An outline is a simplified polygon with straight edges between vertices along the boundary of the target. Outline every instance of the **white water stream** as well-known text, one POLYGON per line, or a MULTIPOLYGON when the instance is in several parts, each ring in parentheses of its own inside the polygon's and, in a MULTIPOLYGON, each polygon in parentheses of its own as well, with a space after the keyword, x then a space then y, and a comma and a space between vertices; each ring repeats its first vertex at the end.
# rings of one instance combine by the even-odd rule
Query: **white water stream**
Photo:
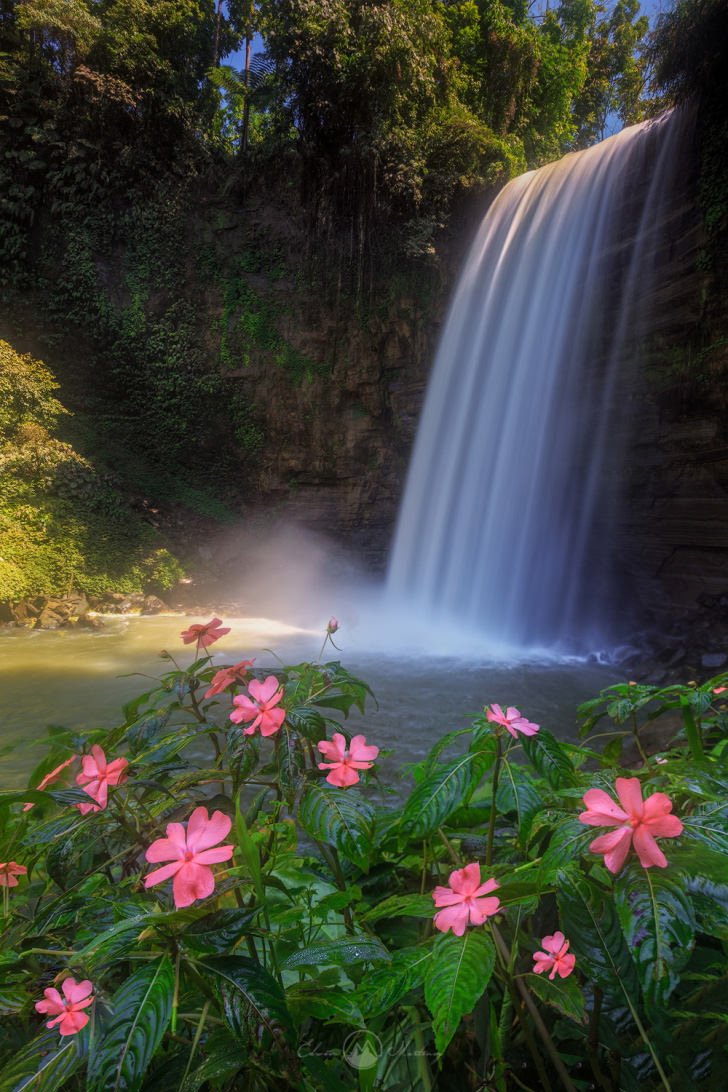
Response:
POLYGON ((664 221, 662 208, 681 169, 679 150, 689 121, 674 113, 625 130, 596 146, 519 177, 504 188, 486 214, 457 287, 431 377, 399 518, 388 580, 389 599, 402 610, 439 628, 454 624, 480 634, 480 648, 496 655, 528 656, 534 650, 559 654, 605 648, 615 637, 614 526, 619 517, 620 460, 630 419, 622 382, 642 319, 640 301, 648 294, 657 255, 671 240, 657 236, 664 221))

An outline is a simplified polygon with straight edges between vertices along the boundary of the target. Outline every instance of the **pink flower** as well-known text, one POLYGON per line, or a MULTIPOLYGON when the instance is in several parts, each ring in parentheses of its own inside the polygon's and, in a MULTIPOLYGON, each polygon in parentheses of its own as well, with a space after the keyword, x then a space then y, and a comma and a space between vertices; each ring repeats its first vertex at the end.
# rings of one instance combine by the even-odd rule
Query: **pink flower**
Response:
POLYGON ((534 735, 539 729, 539 725, 533 723, 524 718, 516 708, 508 707, 505 714, 499 704, 492 704, 486 708, 486 719, 490 722, 498 724, 507 729, 513 738, 517 738, 518 733, 528 736, 534 735))
POLYGON ((534 973, 539 974, 550 969, 549 979, 553 980, 557 972, 560 978, 565 978, 573 971, 575 963, 575 955, 567 954, 569 947, 569 941, 566 941, 563 933, 558 930, 555 934, 542 937, 541 944, 545 951, 538 951, 534 953, 534 973))
POLYGON ((330 771, 326 778, 328 783, 341 788, 352 786, 360 780, 356 771, 370 769, 379 752, 379 747, 366 744, 365 736, 360 734, 353 736, 347 752, 345 737, 340 733, 334 733, 331 742, 322 741, 317 744, 318 749, 330 762, 318 762, 318 768, 322 770, 326 769, 330 771))
POLYGON ((500 903, 498 897, 488 898, 481 897, 499 888, 493 877, 481 885, 480 880, 480 866, 476 863, 470 863, 462 869, 453 871, 449 877, 449 887, 439 886, 434 889, 432 896, 436 907, 445 907, 434 916, 434 926, 441 932, 451 931, 457 936, 462 936, 468 924, 481 925, 488 917, 497 913, 500 903))
POLYGON ((180 634, 184 644, 196 643, 197 648, 207 648, 230 631, 230 627, 223 627, 221 619, 216 617, 204 624, 193 624, 180 634))
POLYGON ((655 841, 655 837, 678 837, 684 829, 681 820, 670 814, 673 802, 663 793, 657 792, 643 800, 638 778, 617 778, 615 784, 617 796, 622 806, 618 806, 607 793, 599 789, 589 789, 582 798, 588 810, 579 815, 580 822, 592 826, 615 826, 616 830, 598 837, 588 846, 591 852, 603 854, 606 868, 615 875, 623 866, 632 844, 643 867, 667 867, 667 860, 655 841))
POLYGON ((77 775, 75 781, 94 800, 95 804, 75 804, 82 815, 104 809, 107 805, 108 787, 123 783, 126 779, 125 771, 128 766, 128 761, 123 758, 116 759, 107 764, 106 757, 100 746, 94 744, 91 749, 91 754, 82 756, 82 772, 77 775))
POLYGON ((212 678, 210 687, 205 693, 204 698, 210 698, 222 692, 235 683, 243 683, 248 675, 248 668, 253 665, 254 660, 244 660, 230 667, 221 669, 212 678))
POLYGON ((230 715, 230 720, 238 725, 243 721, 252 721, 251 725, 244 729, 244 734, 252 735, 259 726, 262 736, 270 736, 279 730, 285 718, 285 711, 281 708, 275 708, 283 697, 283 689, 278 687, 278 679, 270 674, 263 682, 252 680, 248 685, 248 690, 253 699, 245 695, 238 695, 233 698, 233 703, 236 707, 230 715))
MULTIPOLYGON (((61 772, 73 762, 78 756, 72 755, 67 759, 43 777, 36 788, 40 791, 44 790, 49 784, 54 783, 59 777, 61 772)), ((25 803, 22 810, 25 812, 33 808, 34 802, 25 803)))
POLYGON ((167 837, 155 840, 146 851, 146 860, 152 863, 167 861, 172 862, 149 873, 145 879, 145 887, 150 887, 173 877, 173 899, 176 908, 185 908, 195 901, 212 895, 215 885, 215 879, 210 865, 228 860, 233 856, 233 844, 212 847, 228 835, 231 828, 231 819, 219 811, 215 811, 210 818, 205 807, 200 806, 193 811, 185 829, 182 823, 169 823, 166 828, 167 837))
POLYGON ((92 983, 86 979, 77 983, 73 977, 67 977, 62 984, 63 998, 56 988, 44 989, 44 999, 35 1003, 35 1011, 56 1017, 45 1024, 49 1029, 58 1023, 61 1036, 73 1035, 79 1032, 89 1021, 89 1016, 82 1011, 93 1003, 92 983))
POLYGON ((8 888, 18 886, 18 880, 16 877, 27 873, 27 868, 13 861, 0 863, 0 885, 8 888))
POLYGON ((720 686, 712 689, 712 694, 719 695, 725 692, 728 688, 727 686, 720 686))
POLYGON ((334 634, 339 628, 339 623, 337 619, 332 616, 329 620, 327 624, 326 630, 329 635, 334 634))

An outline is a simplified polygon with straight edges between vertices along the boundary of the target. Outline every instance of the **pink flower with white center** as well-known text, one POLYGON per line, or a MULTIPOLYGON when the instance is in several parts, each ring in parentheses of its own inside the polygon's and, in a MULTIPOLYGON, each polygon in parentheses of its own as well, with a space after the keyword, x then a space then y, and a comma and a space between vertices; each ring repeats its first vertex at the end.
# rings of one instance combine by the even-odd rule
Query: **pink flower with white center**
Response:
POLYGON ((248 685, 249 697, 245 695, 238 695, 233 698, 234 709, 230 716, 232 722, 238 724, 244 721, 253 721, 250 725, 243 730, 244 734, 252 735, 259 726, 262 736, 270 736, 279 730, 285 718, 285 710, 277 707, 283 696, 283 690, 275 676, 270 675, 262 682, 253 679, 248 685))
POLYGON ((367 745, 365 736, 360 734, 353 737, 347 750, 345 737, 340 733, 334 733, 331 742, 322 741, 317 744, 318 750, 330 761, 318 763, 318 768, 330 770, 325 781, 335 786, 342 788, 350 787, 359 781, 358 770, 370 769, 380 750, 376 745, 367 745))
POLYGON ((221 619, 214 617, 206 624, 193 624, 180 634, 184 644, 196 644, 197 648, 207 648, 229 632, 231 627, 223 627, 221 619))
POLYGON ((514 739, 519 733, 530 737, 539 731, 539 725, 528 721, 516 708, 510 707, 504 712, 500 705, 493 703, 486 708, 486 719, 490 722, 495 723, 505 728, 514 739))
POLYGON ((18 886, 18 876, 27 874, 27 868, 14 861, 8 861, 10 862, 0 863, 0 887, 14 887, 18 886))
POLYGON ((89 1015, 82 1011, 93 1003, 92 983, 86 979, 77 983, 74 978, 68 977, 63 982, 61 988, 63 997, 56 988, 44 989, 44 999, 35 1003, 35 1011, 55 1017, 45 1024, 49 1029, 58 1024, 61 1037, 78 1033, 89 1021, 89 1015))
POLYGON ((94 744, 91 749, 91 754, 82 756, 82 771, 76 776, 75 781, 95 802, 94 804, 74 804, 83 815, 105 809, 108 798, 108 788, 121 784, 127 780, 126 770, 129 764, 126 759, 120 758, 108 763, 104 752, 100 746, 94 744))
POLYGON ((468 924, 481 925, 489 917, 497 913, 501 901, 496 897, 487 898, 482 897, 499 888, 494 877, 481 884, 480 879, 480 866, 476 863, 470 863, 462 869, 453 871, 449 877, 449 886, 439 886, 434 889, 432 896, 436 907, 442 907, 434 918, 435 928, 442 932, 452 931, 456 936, 463 936, 468 924))
POLYGON ((615 875, 622 868, 632 844, 643 867, 667 867, 668 862, 655 841, 655 837, 677 837, 682 833, 683 823, 671 813, 673 802, 663 793, 657 792, 643 800, 640 783, 637 778, 617 778, 615 784, 616 791, 621 807, 602 789, 590 789, 582 796, 588 810, 579 815, 580 822, 592 826, 615 826, 616 830, 600 836, 590 843, 590 852, 603 855, 606 868, 615 875))
POLYGON ((214 696, 222 692, 232 685, 245 682, 249 673, 248 669, 253 665, 254 659, 241 661, 231 667, 221 669, 213 676, 209 689, 205 692, 204 697, 209 698, 214 696))
MULTIPOLYGON (((55 782, 59 777, 62 771, 70 765, 78 756, 72 755, 67 759, 43 777, 37 787, 37 791, 42 791, 49 785, 55 782)), ((22 811, 28 811, 34 807, 34 802, 29 802, 24 804, 22 811)))
POLYGON ((151 863, 170 861, 147 875, 144 882, 146 889, 173 877, 172 892, 175 908, 185 908, 195 901, 212 895, 215 887, 215 878, 210 865, 230 860, 234 849, 232 844, 218 846, 214 845, 227 836, 231 828, 231 819, 218 810, 209 817, 206 807, 199 806, 192 813, 186 827, 181 823, 171 823, 166 826, 167 837, 158 839, 151 844, 146 851, 146 860, 151 863))
POLYGON ((573 972, 575 961, 575 955, 568 954, 569 944, 562 932, 558 931, 554 934, 542 937, 541 944, 545 951, 538 951, 534 953, 534 973, 541 974, 550 969, 549 979, 553 980, 556 974, 563 979, 573 972))

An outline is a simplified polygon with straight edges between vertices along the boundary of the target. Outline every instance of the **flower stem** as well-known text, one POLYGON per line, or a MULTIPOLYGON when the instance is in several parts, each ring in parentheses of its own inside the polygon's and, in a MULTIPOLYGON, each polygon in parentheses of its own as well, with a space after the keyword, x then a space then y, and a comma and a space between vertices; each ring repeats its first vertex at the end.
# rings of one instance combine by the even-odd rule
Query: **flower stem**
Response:
MULTIPOLYGON (((563 1088, 568 1092, 576 1092, 576 1088, 570 1078, 568 1073, 527 987, 520 977, 509 975, 509 981, 514 982, 524 1004, 545 1047, 549 1057, 560 1078, 563 1088)), ((491 928, 496 945, 507 973, 510 960, 510 953, 497 926, 493 922, 491 928)))
POLYGON ((496 797, 502 759, 501 737, 499 732, 496 736, 496 753, 492 781, 492 799, 487 838, 486 855, 485 862, 487 866, 491 865, 492 861, 494 841, 496 816, 496 797))

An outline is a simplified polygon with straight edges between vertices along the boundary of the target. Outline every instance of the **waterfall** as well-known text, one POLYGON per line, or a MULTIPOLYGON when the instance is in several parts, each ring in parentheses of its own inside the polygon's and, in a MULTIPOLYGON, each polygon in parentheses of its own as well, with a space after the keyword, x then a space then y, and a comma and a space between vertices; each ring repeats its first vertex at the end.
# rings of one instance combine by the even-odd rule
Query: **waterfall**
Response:
POLYGON ((644 317, 642 306, 665 245, 663 209, 680 174, 680 150, 690 119, 673 112, 625 130, 597 145, 515 179, 502 190, 483 220, 456 289, 430 379, 397 525, 387 584, 389 598, 434 626, 456 625, 481 635, 483 649, 521 651, 538 648, 560 653, 603 647, 613 639, 618 603, 615 556, 622 454, 631 423, 624 383, 629 360, 638 352, 644 317))

